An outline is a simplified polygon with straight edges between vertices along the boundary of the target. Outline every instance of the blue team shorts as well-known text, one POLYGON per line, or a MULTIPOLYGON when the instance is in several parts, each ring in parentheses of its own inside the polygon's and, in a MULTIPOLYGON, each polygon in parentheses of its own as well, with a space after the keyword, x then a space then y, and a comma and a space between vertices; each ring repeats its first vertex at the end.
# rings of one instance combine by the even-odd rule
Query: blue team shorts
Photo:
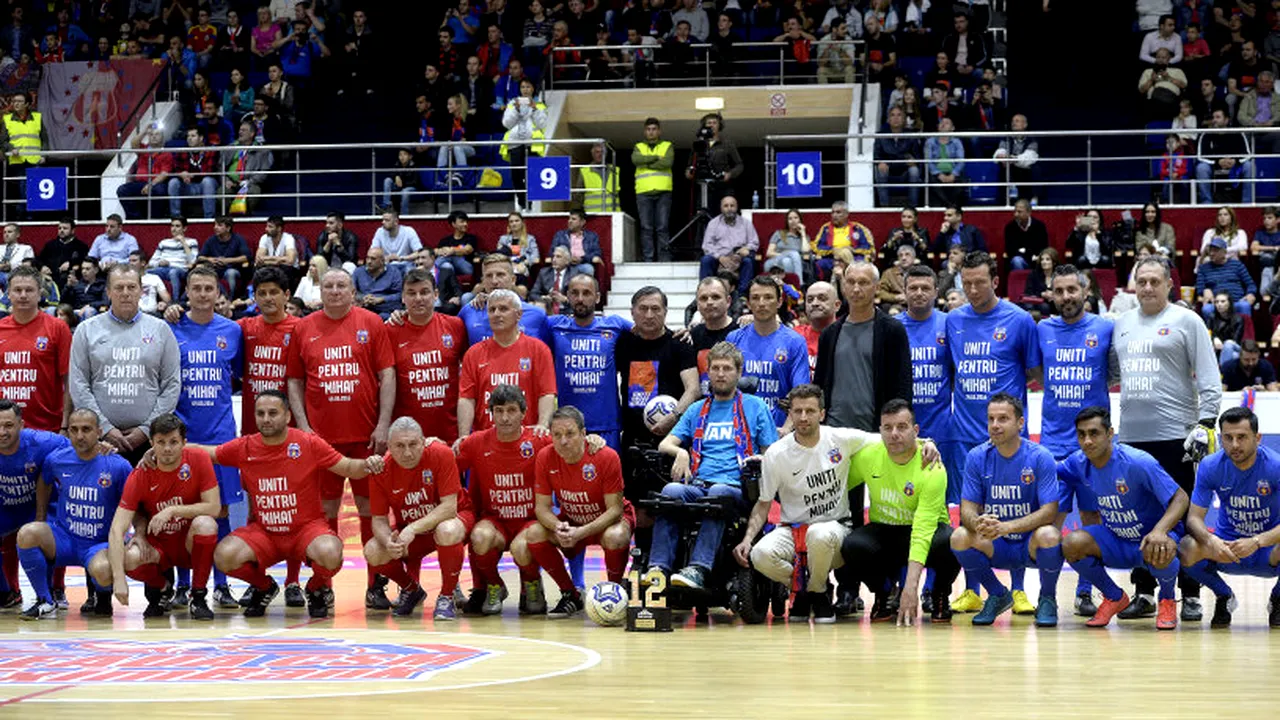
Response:
POLYGON ((1030 567, 1034 565, 1029 553, 1030 536, 1015 540, 1004 537, 992 541, 993 551, 991 562, 992 567, 999 569, 1008 570, 1030 567))
POLYGON ((1234 563, 1218 563, 1210 561, 1220 572, 1235 575, 1247 575, 1259 577, 1275 577, 1280 576, 1280 567, 1271 565, 1269 561, 1272 550, 1270 547, 1262 547, 1248 557, 1234 563))
MULTIPOLYGON (((1100 549, 1103 565, 1112 568, 1134 568, 1147 566, 1140 549, 1140 541, 1132 541, 1120 538, 1104 525, 1096 524, 1080 528, 1091 535, 1100 549)), ((1167 534, 1178 544, 1181 535, 1172 531, 1167 534)))
POLYGON ((221 504, 225 507, 241 502, 244 498, 238 469, 226 466, 214 465, 215 474, 218 482, 221 504))
POLYGON ((8 511, 0 511, 0 537, 6 536, 16 532, 24 525, 34 521, 35 517, 35 511, 33 507, 25 511, 20 511, 16 512, 8 511))
POLYGON ((958 441, 945 441, 937 444, 943 465, 947 475, 947 503, 957 505, 961 503, 961 494, 963 483, 963 472, 965 465, 967 453, 964 444, 958 441))
POLYGON ((105 551, 108 547, 108 542, 95 542, 74 536, 55 523, 49 523, 55 542, 55 550, 54 565, 59 567, 78 566, 86 569, 92 558, 100 551, 105 551))

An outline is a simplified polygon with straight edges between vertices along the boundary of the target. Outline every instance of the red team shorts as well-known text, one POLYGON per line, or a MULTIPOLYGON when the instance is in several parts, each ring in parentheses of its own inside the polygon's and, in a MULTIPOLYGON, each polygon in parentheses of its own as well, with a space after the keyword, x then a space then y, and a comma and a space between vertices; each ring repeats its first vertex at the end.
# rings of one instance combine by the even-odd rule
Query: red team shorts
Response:
MULTIPOLYGON (((321 495, 323 500, 340 500, 344 493, 344 484, 348 479, 323 469, 320 473, 321 487, 321 495)), ((364 459, 370 455, 367 442, 334 444, 333 448, 347 458, 364 459)), ((354 496, 369 497, 368 478, 362 479, 350 479, 351 489, 354 496)))
MULTIPOLYGON (((601 545, 601 533, 597 533, 582 540, 571 548, 561 548, 563 554, 567 557, 577 556, 588 547, 592 545, 601 545)), ((629 501, 624 500, 622 521, 628 524, 630 530, 634 531, 637 523, 635 509, 629 501)), ((572 522, 566 517, 561 515, 559 519, 572 522)))
MULTIPOLYGON (((437 547, 433 532, 416 536, 408 548, 407 559, 419 561, 429 555, 437 551, 437 547)), ((464 524, 464 532, 462 544, 466 543, 476 522, 473 511, 460 511, 456 517, 464 524)))
POLYGON ((513 519, 503 519, 496 516, 489 516, 481 519, 490 522, 502 537, 504 541, 504 546, 509 549, 513 541, 521 532, 534 525, 538 524, 537 518, 513 519))
POLYGON ((289 534, 270 533, 260 523, 252 522, 234 531, 231 535, 239 538, 252 548, 260 567, 266 568, 284 560, 291 560, 303 563, 307 562, 306 549, 316 538, 327 535, 337 537, 330 528, 326 519, 320 518, 308 522, 289 534))
POLYGON ((149 544, 159 552, 158 566, 162 572, 168 569, 178 567, 191 569, 192 565, 191 555, 186 546, 188 532, 157 535, 147 535, 146 539, 149 544))

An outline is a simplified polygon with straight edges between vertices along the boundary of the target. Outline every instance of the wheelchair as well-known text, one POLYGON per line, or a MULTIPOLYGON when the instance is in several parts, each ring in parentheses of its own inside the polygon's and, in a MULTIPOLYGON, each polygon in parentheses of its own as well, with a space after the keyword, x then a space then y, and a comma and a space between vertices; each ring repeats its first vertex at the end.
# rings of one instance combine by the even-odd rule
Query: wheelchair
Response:
MULTIPOLYGON (((733 556, 734 547, 739 543, 748 525, 748 515, 730 499, 706 497, 690 503, 665 497, 659 492, 650 491, 646 497, 636 501, 636 505, 655 517, 663 516, 675 521, 681 529, 674 566, 681 567, 686 564, 703 519, 718 518, 725 520, 725 529, 706 588, 697 590, 669 585, 665 592, 669 608, 692 611, 705 618, 710 607, 726 607, 748 624, 758 624, 765 621, 771 608, 777 617, 784 613, 787 588, 767 578, 752 568, 743 568, 733 556)), ((632 468, 659 487, 669 481, 671 461, 655 449, 633 447, 628 449, 632 468)), ((760 460, 749 461, 740 478, 747 508, 753 507, 759 497, 760 460)))

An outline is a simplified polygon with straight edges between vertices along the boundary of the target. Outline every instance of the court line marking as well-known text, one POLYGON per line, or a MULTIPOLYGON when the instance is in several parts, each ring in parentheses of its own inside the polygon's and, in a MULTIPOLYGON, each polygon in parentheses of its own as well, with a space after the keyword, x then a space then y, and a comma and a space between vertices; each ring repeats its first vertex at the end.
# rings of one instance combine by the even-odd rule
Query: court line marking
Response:
POLYGON ((11 698, 0 700, 0 707, 8 705, 13 705, 31 700, 38 697, 58 692, 73 687, 77 687, 75 683, 38 690, 24 695, 22 695, 11 698))

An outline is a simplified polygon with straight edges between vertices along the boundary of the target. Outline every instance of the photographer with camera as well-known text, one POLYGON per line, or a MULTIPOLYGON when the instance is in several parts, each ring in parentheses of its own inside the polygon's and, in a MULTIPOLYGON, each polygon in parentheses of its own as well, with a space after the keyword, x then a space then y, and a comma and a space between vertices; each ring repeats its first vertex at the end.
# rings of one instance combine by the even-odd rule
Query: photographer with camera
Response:
POLYGON ((1179 101, 1187 85, 1187 79, 1183 70, 1170 66, 1172 54, 1167 48, 1159 48, 1155 53, 1155 65, 1143 71, 1139 84, 1138 90, 1147 100, 1147 112, 1149 119, 1162 120, 1170 119, 1177 114, 1179 101))
POLYGON ((686 178, 704 185, 708 189, 702 207, 710 207, 718 203, 724 196, 733 194, 732 182, 744 171, 744 164, 735 145, 722 136, 725 126, 724 118, 716 112, 703 117, 693 145, 693 153, 690 166, 686 171, 686 178))

